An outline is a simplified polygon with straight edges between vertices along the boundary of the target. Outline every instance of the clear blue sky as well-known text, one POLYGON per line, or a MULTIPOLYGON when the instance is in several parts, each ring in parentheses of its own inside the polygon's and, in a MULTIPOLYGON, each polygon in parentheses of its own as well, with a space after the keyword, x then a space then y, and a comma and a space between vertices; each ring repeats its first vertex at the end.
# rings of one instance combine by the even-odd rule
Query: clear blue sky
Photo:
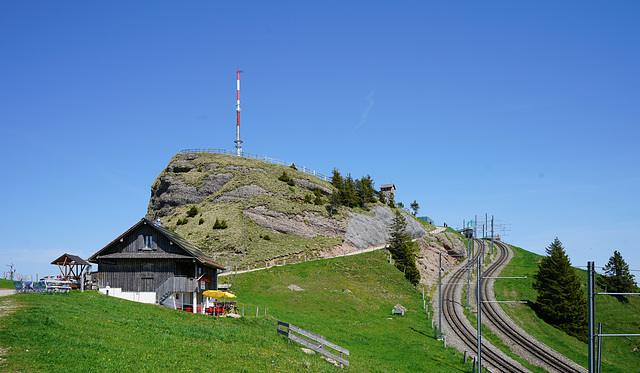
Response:
POLYGON ((640 28, 637 21, 640 5, 637 1, 596 2, 592 1, 441 1, 174 2, 166 1, 5 1, 0 3, 0 146, 3 161, 0 257, 3 272, 12 259, 20 273, 57 274, 50 262, 65 252, 89 257, 145 215, 153 181, 175 153, 186 148, 235 148, 235 68, 241 68, 242 136, 244 151, 290 161, 329 174, 334 167, 357 178, 370 173, 377 185, 395 182, 398 200, 407 205, 415 199, 421 204, 420 214, 454 227, 475 216, 493 215, 510 229, 504 240, 539 254, 558 236, 575 266, 585 266, 589 259, 602 267, 617 249, 633 269, 640 270, 639 211, 640 28))

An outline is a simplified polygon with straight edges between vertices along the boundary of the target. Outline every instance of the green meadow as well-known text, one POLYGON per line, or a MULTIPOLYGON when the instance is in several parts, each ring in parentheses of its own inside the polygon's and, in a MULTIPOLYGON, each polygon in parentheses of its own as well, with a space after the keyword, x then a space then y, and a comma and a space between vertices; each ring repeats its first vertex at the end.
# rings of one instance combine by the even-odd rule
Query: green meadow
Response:
POLYGON ((70 295, 17 294, 0 298, 0 309, 4 315, 0 319, 0 344, 4 353, 0 368, 1 372, 199 372, 218 371, 241 372, 335 372, 343 370, 314 355, 305 354, 297 344, 276 333, 278 319, 319 334, 350 351, 348 372, 393 372, 426 371, 470 372, 471 364, 463 364, 462 355, 451 348, 445 348, 433 338, 434 331, 422 308, 422 297, 386 259, 380 251, 365 254, 334 259, 313 261, 234 276, 232 288, 238 296, 239 307, 244 307, 245 317, 240 319, 220 318, 189 313, 107 297, 95 292, 72 291, 70 295), (398 302, 408 309, 404 316, 391 315, 391 310, 398 302), (293 283, 305 291, 293 291, 287 288, 293 283))

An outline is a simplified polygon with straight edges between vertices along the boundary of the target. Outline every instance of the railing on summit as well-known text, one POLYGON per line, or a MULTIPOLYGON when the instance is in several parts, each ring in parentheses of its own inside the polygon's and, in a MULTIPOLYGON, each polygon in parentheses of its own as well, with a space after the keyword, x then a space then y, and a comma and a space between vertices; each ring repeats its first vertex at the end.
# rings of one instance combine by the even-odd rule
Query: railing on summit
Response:
MULTIPOLYGON (((274 164, 286 166, 290 166, 294 164, 294 163, 261 155, 254 154, 245 152, 241 152, 240 156, 242 157, 256 159, 265 161, 274 164)), ((231 155, 237 156, 237 150, 213 149, 208 148, 204 149, 197 149, 189 149, 181 150, 180 153, 200 153, 202 152, 231 155)), ((319 173, 304 166, 298 165, 294 165, 298 170, 303 172, 317 177, 325 181, 329 181, 330 177, 326 175, 319 173)))

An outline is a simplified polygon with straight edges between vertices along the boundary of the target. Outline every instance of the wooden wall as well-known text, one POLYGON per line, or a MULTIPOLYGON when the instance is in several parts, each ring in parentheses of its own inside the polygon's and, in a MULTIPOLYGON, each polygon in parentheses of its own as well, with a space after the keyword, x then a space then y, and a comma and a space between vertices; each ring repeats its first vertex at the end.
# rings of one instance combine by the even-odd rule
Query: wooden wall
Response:
POLYGON ((98 284, 101 289, 107 286, 114 288, 120 288, 124 291, 132 291, 141 292, 154 291, 171 276, 185 276, 191 278, 198 278, 203 272, 211 281, 205 284, 205 290, 213 290, 217 288, 217 270, 197 263, 200 269, 196 274, 196 262, 192 259, 161 258, 164 253, 185 255, 185 251, 175 244, 170 244, 170 240, 148 225, 143 225, 121 238, 121 242, 117 242, 100 255, 121 253, 140 254, 141 258, 122 259, 116 258, 104 260, 100 259, 98 269, 98 284), (151 235, 153 243, 151 248, 145 247, 144 235, 151 235), (151 253, 158 258, 146 258, 151 253))

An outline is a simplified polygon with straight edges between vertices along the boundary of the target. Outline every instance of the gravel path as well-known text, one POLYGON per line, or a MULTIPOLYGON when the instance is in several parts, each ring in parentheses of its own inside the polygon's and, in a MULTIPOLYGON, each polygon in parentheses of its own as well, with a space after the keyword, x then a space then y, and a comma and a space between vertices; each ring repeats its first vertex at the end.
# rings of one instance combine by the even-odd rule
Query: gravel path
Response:
POLYGON ((11 295, 15 293, 15 290, 11 289, 0 289, 0 296, 6 296, 11 295))

